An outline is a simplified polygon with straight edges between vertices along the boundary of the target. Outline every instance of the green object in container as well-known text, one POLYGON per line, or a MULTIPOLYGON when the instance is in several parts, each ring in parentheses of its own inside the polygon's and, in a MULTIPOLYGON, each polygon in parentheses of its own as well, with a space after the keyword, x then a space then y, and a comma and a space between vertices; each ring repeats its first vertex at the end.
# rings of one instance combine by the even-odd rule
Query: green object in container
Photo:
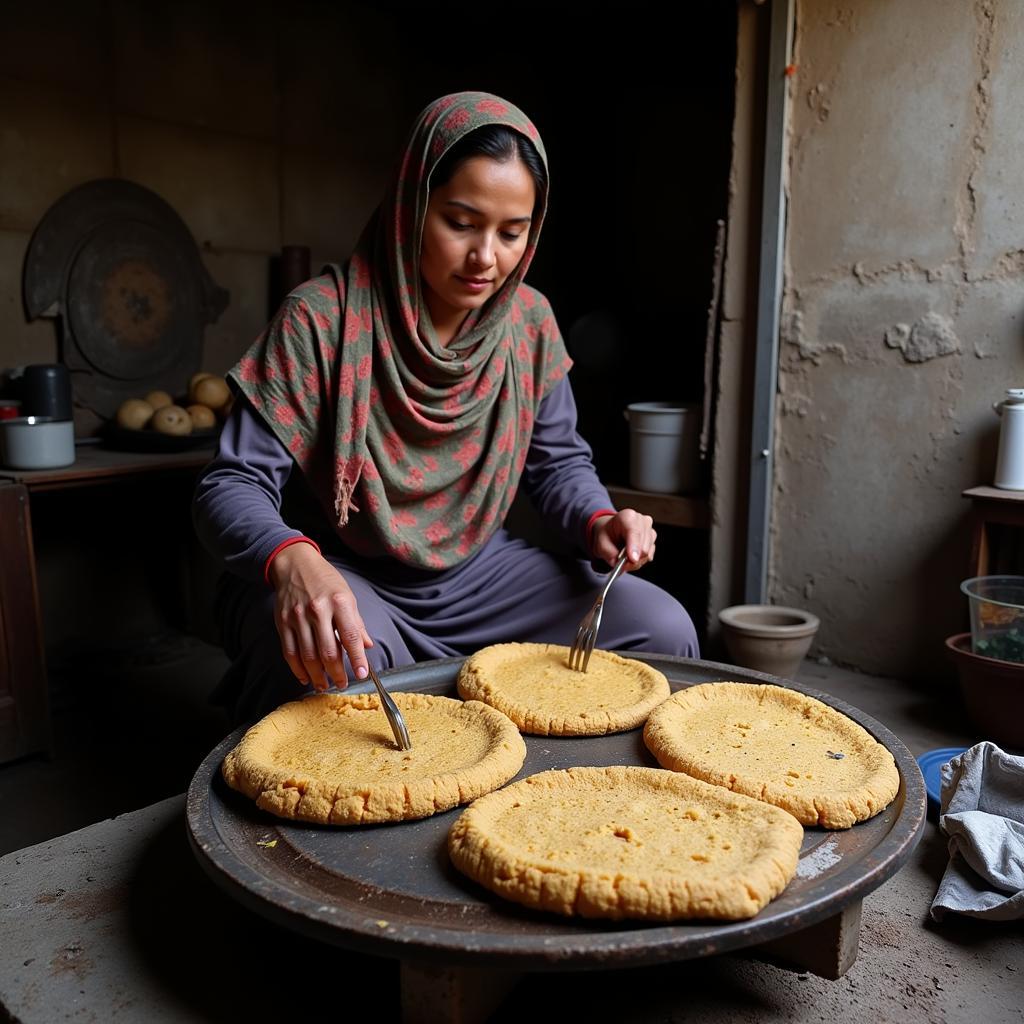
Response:
POLYGON ((988 657, 1006 661, 1024 662, 1024 632, 1018 629, 1014 629, 1002 634, 996 634, 978 641, 974 646, 974 652, 988 657))
POLYGON ((968 596, 970 609, 972 650, 975 654, 1004 661, 1024 663, 1024 576, 1006 575, 972 577, 961 584, 961 590, 968 596))

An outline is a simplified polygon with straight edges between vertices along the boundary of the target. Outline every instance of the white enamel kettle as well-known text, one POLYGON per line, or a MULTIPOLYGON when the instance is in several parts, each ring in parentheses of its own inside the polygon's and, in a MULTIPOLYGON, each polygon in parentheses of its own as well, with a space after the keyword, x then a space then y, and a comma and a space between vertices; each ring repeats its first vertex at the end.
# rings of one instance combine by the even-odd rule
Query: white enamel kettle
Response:
POLYGON ((1024 389, 1007 389, 1005 401, 993 403, 993 409, 1002 419, 996 465, 994 484, 998 488, 1014 490, 1024 490, 1024 389))

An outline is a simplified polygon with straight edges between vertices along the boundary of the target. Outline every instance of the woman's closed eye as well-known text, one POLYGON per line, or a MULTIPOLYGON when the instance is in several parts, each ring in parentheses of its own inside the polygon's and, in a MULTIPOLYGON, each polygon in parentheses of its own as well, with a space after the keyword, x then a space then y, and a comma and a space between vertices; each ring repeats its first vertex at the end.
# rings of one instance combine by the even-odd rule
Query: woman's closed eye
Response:
MULTIPOLYGON (((476 226, 474 224, 461 222, 454 220, 448 220, 449 226, 458 231, 465 231, 474 230, 476 226)), ((518 240, 521 236, 523 232, 505 231, 498 232, 504 240, 511 242, 518 240)))

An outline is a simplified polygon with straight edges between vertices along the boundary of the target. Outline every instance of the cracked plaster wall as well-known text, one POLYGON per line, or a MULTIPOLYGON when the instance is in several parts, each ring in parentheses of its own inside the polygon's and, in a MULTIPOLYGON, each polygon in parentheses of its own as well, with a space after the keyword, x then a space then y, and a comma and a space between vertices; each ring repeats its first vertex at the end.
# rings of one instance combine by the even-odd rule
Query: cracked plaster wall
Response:
POLYGON ((771 601, 809 608, 823 618, 815 650, 839 662, 899 677, 951 671, 941 653, 943 638, 968 627, 959 583, 967 574, 969 546, 963 488, 991 482, 999 424, 990 406, 1008 386, 1024 386, 1024 118, 1024 5, 1010 0, 862 0, 848 4, 800 0, 797 10, 790 148, 786 283, 783 301, 770 581, 771 601))

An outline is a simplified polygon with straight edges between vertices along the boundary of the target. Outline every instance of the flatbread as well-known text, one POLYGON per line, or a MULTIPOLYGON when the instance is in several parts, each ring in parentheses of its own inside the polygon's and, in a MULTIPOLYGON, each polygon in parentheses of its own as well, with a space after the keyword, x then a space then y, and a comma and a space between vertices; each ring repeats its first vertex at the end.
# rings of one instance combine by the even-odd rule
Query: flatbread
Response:
POLYGON ((593 918, 668 920, 695 918, 737 920, 752 917, 784 889, 796 871, 804 831, 793 816, 767 804, 660 768, 622 767, 573 768, 537 774, 475 801, 456 821, 449 832, 449 854, 457 869, 507 900, 556 913, 593 918))
POLYGON ((842 830, 877 814, 893 800, 901 782, 892 754, 857 723, 819 700, 780 686, 719 682, 692 686, 679 691, 652 713, 644 730, 644 743, 662 766, 761 800, 788 810, 803 824, 842 830))
POLYGON ((573 736, 603 735, 632 729, 643 723, 652 709, 670 695, 671 690, 665 675, 641 661, 623 658, 610 652, 594 649, 586 674, 569 668, 567 646, 531 643, 508 643, 486 647, 465 661, 458 677, 458 690, 462 698, 480 700, 505 713, 525 734, 573 736))
POLYGON ((337 825, 399 821, 422 818, 469 801, 504 784, 521 769, 527 749, 512 721, 488 705, 437 696, 399 692, 392 695, 406 722, 412 743, 411 751, 398 748, 376 694, 343 695, 321 694, 283 705, 249 729, 223 762, 222 773, 228 785, 255 800, 258 807, 281 817, 337 825))

